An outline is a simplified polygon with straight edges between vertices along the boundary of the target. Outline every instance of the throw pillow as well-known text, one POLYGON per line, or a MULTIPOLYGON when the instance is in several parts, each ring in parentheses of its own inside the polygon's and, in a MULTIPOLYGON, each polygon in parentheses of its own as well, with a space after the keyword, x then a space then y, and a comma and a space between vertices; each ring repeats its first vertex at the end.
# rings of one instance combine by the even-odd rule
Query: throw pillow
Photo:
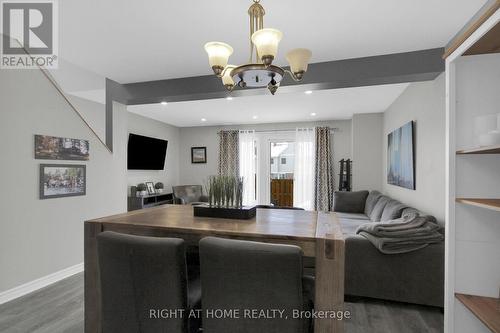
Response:
POLYGON ((368 195, 368 191, 358 191, 354 192, 334 192, 334 212, 357 213, 364 213, 366 199, 368 195))

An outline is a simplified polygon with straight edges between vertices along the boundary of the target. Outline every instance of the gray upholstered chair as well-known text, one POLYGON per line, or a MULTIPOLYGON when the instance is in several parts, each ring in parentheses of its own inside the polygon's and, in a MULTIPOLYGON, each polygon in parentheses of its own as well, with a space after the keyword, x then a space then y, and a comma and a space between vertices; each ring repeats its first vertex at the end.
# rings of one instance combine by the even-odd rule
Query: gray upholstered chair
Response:
MULTIPOLYGON (((187 309, 191 306, 195 306, 201 296, 200 287, 196 288, 194 283, 189 285, 191 296, 188 300, 188 289, 185 246, 183 239, 136 236, 106 231, 97 236, 98 259, 99 263, 102 304, 102 333, 153 332, 188 333, 188 323, 185 317, 163 319, 158 312, 151 313, 151 310, 174 309, 187 309)), ((190 332, 196 332, 198 328, 192 327, 190 332)))
POLYGON ((175 204, 193 204, 191 205, 202 204, 208 202, 208 197, 203 194, 201 185, 183 185, 179 186, 172 186, 173 191, 174 201, 175 204))
POLYGON ((220 319, 209 317, 203 319, 203 333, 241 333, 245 332, 280 333, 299 333, 310 332, 311 322, 307 320, 293 319, 293 310, 302 310, 311 309, 313 304, 310 295, 304 295, 305 291, 311 293, 314 289, 314 281, 310 279, 304 279, 302 271, 302 251, 298 246, 261 243, 209 237, 200 240, 200 257, 202 289, 202 305, 204 312, 214 309, 240 309, 240 318, 228 318, 220 319), (244 318, 244 309, 256 309, 260 310, 275 309, 283 309, 289 318, 259 319, 244 318), (305 281, 310 282, 303 287, 305 281))

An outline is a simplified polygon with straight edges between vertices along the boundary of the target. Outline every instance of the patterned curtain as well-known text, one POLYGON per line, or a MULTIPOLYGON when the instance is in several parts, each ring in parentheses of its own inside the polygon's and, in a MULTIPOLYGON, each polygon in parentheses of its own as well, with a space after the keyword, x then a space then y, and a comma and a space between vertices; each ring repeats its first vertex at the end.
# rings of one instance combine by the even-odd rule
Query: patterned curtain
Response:
POLYGON ((226 131, 220 131, 219 134, 220 139, 219 148, 219 175, 231 175, 239 177, 239 130, 228 130, 226 131))
POLYGON ((330 127, 316 127, 316 134, 315 183, 315 199, 314 206, 316 211, 329 211, 333 210, 333 196, 335 185, 335 181, 332 137, 331 138, 330 127))

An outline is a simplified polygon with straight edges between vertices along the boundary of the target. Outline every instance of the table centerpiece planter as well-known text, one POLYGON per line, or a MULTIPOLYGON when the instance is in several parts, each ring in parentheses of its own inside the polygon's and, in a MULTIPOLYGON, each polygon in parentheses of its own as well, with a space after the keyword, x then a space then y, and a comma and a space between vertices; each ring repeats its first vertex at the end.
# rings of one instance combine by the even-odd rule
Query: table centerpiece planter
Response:
POLYGON ((234 176, 218 176, 210 176, 206 183, 206 189, 209 201, 207 205, 197 205, 193 207, 194 212, 194 216, 201 217, 226 218, 229 219, 250 219, 256 216, 256 206, 243 206, 243 178, 234 176))

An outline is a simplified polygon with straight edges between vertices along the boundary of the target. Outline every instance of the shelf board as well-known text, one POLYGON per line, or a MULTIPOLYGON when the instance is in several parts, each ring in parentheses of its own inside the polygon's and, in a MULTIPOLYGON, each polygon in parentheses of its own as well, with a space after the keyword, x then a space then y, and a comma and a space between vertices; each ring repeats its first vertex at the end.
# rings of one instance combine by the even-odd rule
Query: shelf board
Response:
POLYGON ((500 154, 500 145, 496 145, 494 146, 490 146, 474 148, 473 149, 459 150, 456 152, 458 155, 473 154, 500 154))
POLYGON ((474 206, 492 210, 499 211, 500 211, 500 199, 496 199, 474 198, 457 198, 456 201, 457 202, 474 206))
POLYGON ((486 297, 470 295, 455 293, 455 297, 462 303, 482 322, 494 333, 500 333, 500 300, 497 298, 486 297))

